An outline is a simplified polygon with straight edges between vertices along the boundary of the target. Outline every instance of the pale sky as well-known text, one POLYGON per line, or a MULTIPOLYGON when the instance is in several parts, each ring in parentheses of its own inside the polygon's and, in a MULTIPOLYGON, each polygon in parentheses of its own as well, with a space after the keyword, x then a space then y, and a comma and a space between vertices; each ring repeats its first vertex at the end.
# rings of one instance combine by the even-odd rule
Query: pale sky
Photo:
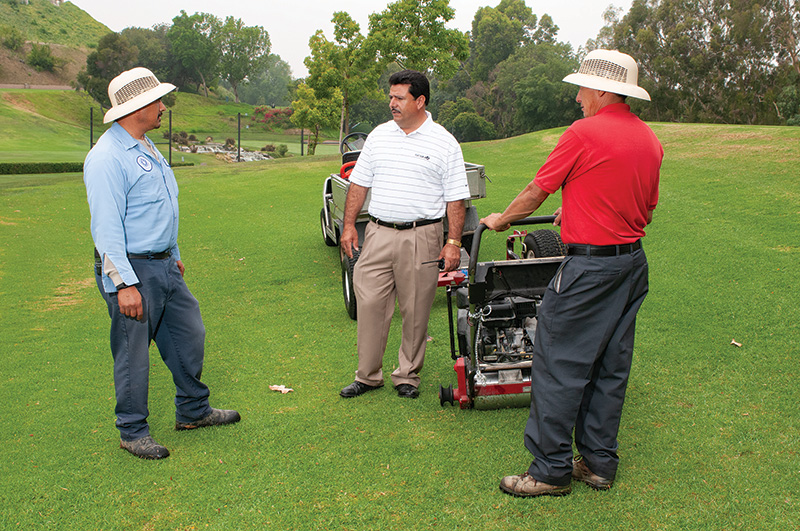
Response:
MULTIPOLYGON (((139 0, 129 3, 106 0, 70 0, 116 33, 127 27, 141 27, 148 28, 160 23, 168 23, 184 9, 189 15, 199 12, 211 13, 222 19, 228 16, 239 18, 248 26, 262 26, 269 34, 272 45, 271 52, 278 55, 290 65, 295 78, 308 75, 302 60, 310 54, 308 40, 318 29, 322 29, 328 39, 333 39, 333 25, 331 21, 334 11, 346 11, 361 27, 361 34, 368 35, 368 14, 383 11, 391 1, 383 0, 290 0, 286 1, 260 0, 139 0)), ((633 0, 525 0, 537 16, 549 14, 560 29, 557 36, 559 41, 571 43, 575 49, 596 36, 603 23, 602 14, 609 5, 620 7, 627 13, 633 0)), ((455 9, 455 17, 447 26, 464 31, 470 30, 475 11, 484 6, 496 7, 501 0, 451 0, 449 5, 455 9)))

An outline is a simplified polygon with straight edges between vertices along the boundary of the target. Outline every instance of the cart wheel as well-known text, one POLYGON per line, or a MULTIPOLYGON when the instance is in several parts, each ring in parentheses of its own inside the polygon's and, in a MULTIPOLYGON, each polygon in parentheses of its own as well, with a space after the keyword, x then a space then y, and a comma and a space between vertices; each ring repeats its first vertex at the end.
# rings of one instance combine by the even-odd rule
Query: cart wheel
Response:
POLYGON ((320 214, 320 224, 323 237, 324 241, 327 246, 333 247, 339 244, 338 242, 328 236, 326 229, 326 224, 325 207, 322 207, 320 214))
POLYGON ((525 237, 523 243, 523 257, 527 259, 549 257, 564 256, 567 252, 567 248, 563 243, 558 232, 548 229, 542 229, 528 233, 525 237))
POLYGON ((440 404, 444 408, 445 402, 449 402, 451 405, 455 405, 454 395, 452 385, 450 385, 446 388, 440 384, 439 392, 440 404))
POLYGON ((347 312, 351 319, 357 320, 357 307, 356 298, 354 292, 353 276, 355 263, 356 263, 361 252, 353 250, 353 258, 349 258, 344 252, 340 250, 342 271, 342 284, 344 301, 347 312))

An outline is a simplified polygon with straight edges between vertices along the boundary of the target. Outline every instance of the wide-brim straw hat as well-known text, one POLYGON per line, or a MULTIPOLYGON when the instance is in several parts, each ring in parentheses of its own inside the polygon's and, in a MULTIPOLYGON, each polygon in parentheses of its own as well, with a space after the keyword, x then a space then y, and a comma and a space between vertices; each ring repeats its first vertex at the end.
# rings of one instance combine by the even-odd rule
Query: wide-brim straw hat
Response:
POLYGON ((170 92, 176 89, 175 85, 168 83, 161 83, 149 69, 141 67, 137 67, 120 74, 109 83, 108 93, 112 106, 104 116, 104 123, 109 123, 136 111, 161 98, 170 92))
POLYGON ((583 87, 622 95, 650 101, 650 95, 642 88, 638 86, 638 67, 634 59, 630 56, 615 50, 595 50, 588 53, 582 62, 578 71, 565 77, 562 81, 583 87))

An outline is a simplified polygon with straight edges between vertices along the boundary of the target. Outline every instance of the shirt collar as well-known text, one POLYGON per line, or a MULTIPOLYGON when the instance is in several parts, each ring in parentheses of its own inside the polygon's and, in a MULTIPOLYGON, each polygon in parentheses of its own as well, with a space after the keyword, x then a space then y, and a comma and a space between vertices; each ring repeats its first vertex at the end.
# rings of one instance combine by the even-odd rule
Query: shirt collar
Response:
POLYGON ((111 126, 110 130, 115 137, 123 146, 127 150, 133 149, 141 146, 141 142, 136 139, 124 128, 115 121, 111 126))
MULTIPOLYGON (((431 113, 426 110, 426 119, 420 127, 408 134, 424 134, 428 132, 432 126, 433 122, 431 113)), ((404 134, 406 134, 394 120, 392 120, 395 130, 404 134)))
POLYGON ((630 106, 625 103, 614 103, 605 106, 596 112, 595 116, 603 113, 610 112, 630 112, 630 106))

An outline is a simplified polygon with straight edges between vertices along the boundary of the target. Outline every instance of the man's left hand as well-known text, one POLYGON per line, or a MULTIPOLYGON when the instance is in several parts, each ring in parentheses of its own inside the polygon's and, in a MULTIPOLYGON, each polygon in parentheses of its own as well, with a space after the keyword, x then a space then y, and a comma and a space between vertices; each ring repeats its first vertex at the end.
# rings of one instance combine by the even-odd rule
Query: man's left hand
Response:
POLYGON ((182 277, 184 276, 185 268, 181 260, 177 260, 176 263, 182 277))
POLYGON ((447 272, 455 270, 460 266, 461 256, 460 248, 455 245, 447 243, 443 248, 438 258, 445 259, 443 271, 447 272))

